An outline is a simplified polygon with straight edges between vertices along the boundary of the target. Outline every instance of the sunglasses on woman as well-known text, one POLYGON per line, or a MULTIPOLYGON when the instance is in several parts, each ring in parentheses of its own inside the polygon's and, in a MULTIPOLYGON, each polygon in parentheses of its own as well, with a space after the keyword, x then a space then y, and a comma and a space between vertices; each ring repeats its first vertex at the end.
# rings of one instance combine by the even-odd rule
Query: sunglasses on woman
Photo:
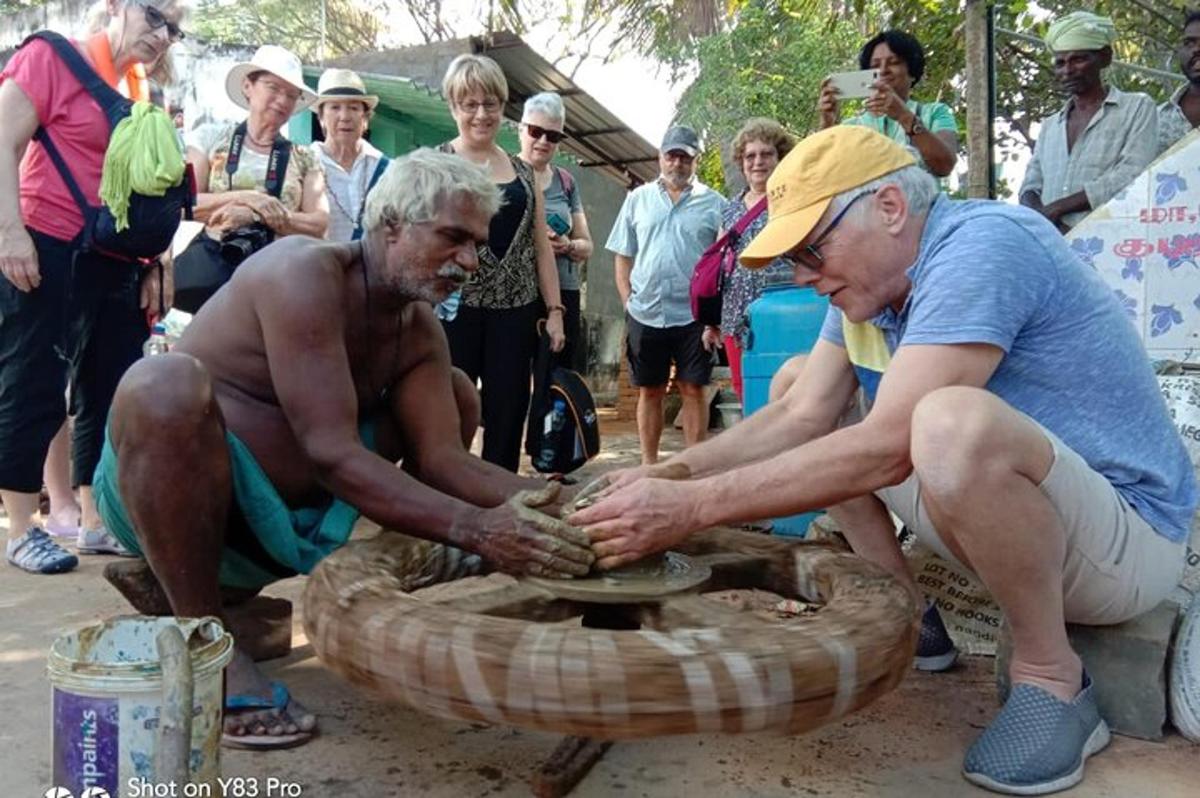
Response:
POLYGON ((179 26, 174 23, 169 21, 159 9, 153 6, 147 5, 142 5, 146 23, 151 30, 157 30, 165 26, 168 34, 168 38, 173 42, 177 42, 181 41, 185 38, 185 34, 179 26))
POLYGON ((556 144, 562 141, 566 136, 564 132, 545 128, 529 123, 524 123, 526 130, 532 139, 536 140, 544 137, 550 144, 556 144))

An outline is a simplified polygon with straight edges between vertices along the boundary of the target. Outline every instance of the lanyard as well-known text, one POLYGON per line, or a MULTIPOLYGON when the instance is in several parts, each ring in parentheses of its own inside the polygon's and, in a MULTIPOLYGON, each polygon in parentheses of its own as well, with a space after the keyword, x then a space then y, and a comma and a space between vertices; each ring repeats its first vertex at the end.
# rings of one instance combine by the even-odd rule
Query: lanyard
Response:
MULTIPOLYGON (((283 184, 291 149, 291 143, 280 135, 276 135, 270 152, 265 183, 265 189, 267 193, 278 199, 282 192, 283 184)), ((233 177, 238 168, 242 149, 247 133, 247 122, 243 121, 234 129, 225 166, 227 181, 227 190, 233 191, 233 177)))

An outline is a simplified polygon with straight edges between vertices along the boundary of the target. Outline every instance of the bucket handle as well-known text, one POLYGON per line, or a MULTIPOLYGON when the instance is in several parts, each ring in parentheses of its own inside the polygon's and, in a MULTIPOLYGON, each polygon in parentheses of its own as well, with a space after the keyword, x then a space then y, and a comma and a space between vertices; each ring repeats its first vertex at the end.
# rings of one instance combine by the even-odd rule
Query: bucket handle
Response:
POLYGON ((158 739, 155 756, 155 777, 158 782, 185 785, 191 781, 189 764, 192 732, 192 710, 194 703, 194 682, 191 656, 179 626, 172 624, 164 627, 155 638, 162 675, 163 690, 158 739))

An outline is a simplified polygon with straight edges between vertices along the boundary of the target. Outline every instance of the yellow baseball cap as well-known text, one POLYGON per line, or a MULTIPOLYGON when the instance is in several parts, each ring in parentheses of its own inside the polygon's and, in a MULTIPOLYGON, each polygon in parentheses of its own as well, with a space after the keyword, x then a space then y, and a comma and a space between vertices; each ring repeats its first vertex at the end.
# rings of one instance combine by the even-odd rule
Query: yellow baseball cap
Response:
POLYGON ((792 249, 809 234, 827 209, 834 196, 916 163, 915 158, 908 150, 891 139, 863 126, 839 125, 813 134, 801 141, 777 166, 767 183, 768 223, 741 253, 740 262, 748 268, 761 268, 792 249))

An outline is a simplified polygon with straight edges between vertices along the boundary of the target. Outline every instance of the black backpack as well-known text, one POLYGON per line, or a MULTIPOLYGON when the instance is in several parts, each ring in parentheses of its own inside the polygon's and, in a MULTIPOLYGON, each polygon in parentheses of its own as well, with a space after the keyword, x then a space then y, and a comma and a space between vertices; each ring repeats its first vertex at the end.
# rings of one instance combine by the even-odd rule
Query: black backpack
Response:
POLYGON ((534 384, 527 425, 525 447, 535 469, 540 473, 565 474, 578 469, 600 451, 600 433, 594 400, 582 376, 573 370, 553 366, 553 354, 550 350, 549 337, 542 327, 533 373, 534 384))
MULTIPOLYGON (((179 185, 171 188, 161 197, 131 193, 128 215, 129 227, 117 233, 115 219, 106 206, 90 206, 46 129, 39 126, 33 137, 46 151, 85 218, 80 240, 80 248, 126 259, 142 260, 156 258, 168 249, 184 213, 190 219, 195 197, 194 183, 187 170, 179 185)), ((131 111, 133 103, 108 85, 83 58, 75 47, 61 35, 51 31, 40 31, 32 34, 23 41, 21 47, 36 38, 47 42, 104 112, 109 124, 108 135, 131 111)))

